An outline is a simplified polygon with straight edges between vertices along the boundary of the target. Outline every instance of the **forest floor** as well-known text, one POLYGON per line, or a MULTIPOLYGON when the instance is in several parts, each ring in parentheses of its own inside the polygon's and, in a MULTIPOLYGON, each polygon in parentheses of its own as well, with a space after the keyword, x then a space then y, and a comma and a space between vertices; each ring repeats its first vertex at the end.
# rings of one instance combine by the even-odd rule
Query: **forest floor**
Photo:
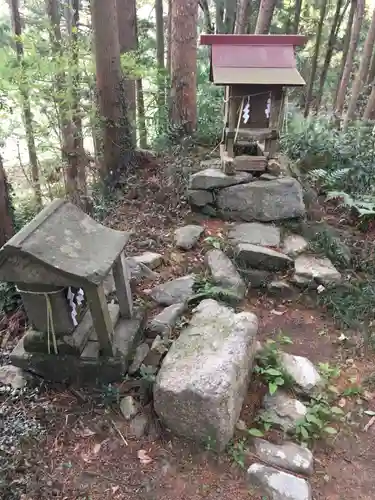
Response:
MULTIPOLYGON (((17 397, 12 404, 12 410, 38 423, 40 431, 36 438, 22 441, 13 449, 0 449, 5 457, 0 480, 0 497, 5 500, 20 498, 27 500, 51 499, 72 500, 202 500, 264 500, 250 491, 246 484, 246 468, 255 459, 245 451, 241 457, 230 448, 220 455, 169 435, 166 431, 137 440, 127 438, 127 425, 116 410, 105 404, 105 390, 90 391, 77 388, 46 385, 42 383, 40 391, 32 403, 25 397, 17 397), (243 460, 245 467, 238 465, 243 460)), ((375 354, 363 349, 363 342, 356 332, 346 332, 347 342, 340 341, 342 331, 311 296, 302 294, 293 299, 271 298, 258 291, 251 291, 241 308, 257 313, 260 323, 259 340, 274 338, 281 332, 294 340, 289 352, 307 357, 315 362, 327 362, 340 368, 340 378, 335 382, 341 394, 349 389, 339 402, 350 418, 350 424, 344 424, 332 440, 314 443, 315 472, 311 480, 314 500, 373 500, 375 496, 375 425, 367 427, 370 419, 362 409, 375 410, 375 354), (349 388, 361 388, 358 394, 349 388)), ((189 252, 176 251, 173 245, 173 234, 176 227, 187 222, 198 221, 206 227, 206 236, 224 233, 224 223, 192 214, 187 208, 180 187, 184 168, 149 166, 130 179, 124 197, 105 222, 113 228, 136 231, 129 250, 130 256, 149 249, 163 254, 165 263, 159 274, 162 281, 202 269, 203 251, 202 245, 189 252)), ((255 379, 250 386, 242 418, 250 428, 262 394, 255 379)), ((134 292, 146 298, 150 283, 142 282, 134 292)), ((3 358, 16 341, 18 336, 12 336, 3 348, 3 358)), ((0 414, 9 404, 9 396, 0 395, 0 414)), ((332 213, 326 216, 332 221, 332 213)))

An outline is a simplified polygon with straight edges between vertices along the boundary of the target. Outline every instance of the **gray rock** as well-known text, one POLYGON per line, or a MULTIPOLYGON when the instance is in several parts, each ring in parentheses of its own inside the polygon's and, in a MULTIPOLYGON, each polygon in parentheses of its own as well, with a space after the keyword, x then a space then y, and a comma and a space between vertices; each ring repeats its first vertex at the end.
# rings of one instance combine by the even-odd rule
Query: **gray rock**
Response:
POLYGON ((236 268, 229 258, 219 249, 214 249, 207 252, 206 257, 206 262, 210 270, 212 277, 214 283, 229 290, 240 299, 239 300, 243 299, 246 293, 246 286, 236 268))
POLYGON ((170 341, 166 338, 161 338, 158 334, 152 344, 149 352, 147 356, 144 360, 144 365, 153 367, 158 368, 163 357, 166 352, 167 352, 170 345, 170 341))
POLYGON ((213 193, 209 191, 201 190, 188 190, 187 194, 188 202, 192 205, 194 205, 200 207, 213 203, 214 200, 213 193))
POLYGON ((264 416, 275 425, 281 427, 284 431, 289 432, 294 430, 298 421, 302 419, 307 414, 307 408, 303 403, 296 399, 291 398, 286 394, 279 390, 275 394, 271 395, 268 393, 265 397, 263 402, 265 410, 264 416))
POLYGON ((183 277, 172 280, 162 284, 158 285, 151 290, 150 297, 158 303, 162 305, 168 306, 174 304, 181 303, 185 303, 189 298, 193 296, 193 286, 195 282, 195 277, 192 275, 188 275, 183 277))
POLYGON ((173 328, 176 323, 178 319, 183 313, 186 307, 184 303, 177 303, 165 308, 162 312, 157 315, 149 322, 148 327, 149 331, 155 334, 159 334, 164 337, 169 337, 173 328))
POLYGON ((292 296, 295 294, 295 290, 288 282, 281 280, 274 280, 267 284, 267 288, 270 294, 287 298, 292 296))
POLYGON ((145 252, 142 254, 131 258, 138 264, 142 264, 146 266, 151 270, 153 270, 161 265, 163 261, 163 257, 161 254, 153 252, 145 252))
POLYGON ((219 168, 208 168, 208 169, 198 172, 192 175, 189 180, 189 189, 206 190, 211 190, 248 182, 252 181, 252 175, 244 172, 239 172, 234 175, 227 175, 219 168))
POLYGON ((120 409, 123 415, 126 420, 130 420, 134 418, 139 412, 140 411, 140 407, 136 400, 131 396, 126 396, 120 400, 120 409))
POLYGON ((304 447, 298 445, 291 442, 287 442, 281 445, 276 445, 262 439, 254 438, 253 442, 255 453, 260 460, 274 466, 280 467, 289 471, 309 476, 313 474, 313 456, 310 450, 304 447))
POLYGON ((277 176, 267 173, 265 173, 260 176, 260 180, 271 181, 277 179, 277 176))
POLYGON ((268 271, 256 269, 246 268, 239 268, 239 272, 244 280, 246 284, 252 288, 261 288, 266 286, 272 279, 272 274, 268 271))
POLYGON ((304 252, 308 247, 308 243, 305 238, 299 235, 288 235, 284 241, 282 249, 283 249, 283 252, 291 257, 295 257, 304 252))
POLYGON ((246 184, 242 184, 228 187, 221 190, 217 197, 217 205, 223 215, 227 217, 239 218, 245 221, 261 221, 265 222, 300 217, 305 214, 305 207, 303 201, 301 185, 293 178, 286 177, 271 181, 257 181, 246 184))
POLYGON ((233 244, 243 243, 254 244, 252 245, 271 246, 278 247, 280 244, 280 230, 277 226, 263 224, 254 222, 255 223, 245 223, 237 224, 230 228, 228 233, 228 237, 233 244))
POLYGON ((132 362, 128 370, 129 374, 133 374, 138 371, 141 365, 149 352, 150 348, 146 343, 142 343, 136 348, 134 357, 132 362))
POLYGON ((280 361, 286 373, 295 381, 298 391, 304 394, 311 394, 322 384, 322 378, 311 361, 305 357, 297 356, 286 353, 280 353, 280 361))
POLYGON ((149 427, 149 419, 147 415, 143 412, 142 412, 138 414, 131 420, 129 427, 129 435, 136 438, 139 439, 146 435, 149 427))
POLYGON ((155 279, 159 276, 157 272, 153 271, 144 264, 136 261, 134 257, 127 257, 126 261, 130 275, 132 280, 138 281, 146 278, 151 279, 155 279))
POLYGON ((263 494, 269 495, 269 500, 312 500, 312 494, 310 485, 306 480, 285 472, 280 471, 272 467, 270 467, 257 463, 250 465, 247 473, 249 483, 259 488, 263 494))
POLYGON ((236 246, 236 260, 242 265, 248 266, 265 270, 273 271, 284 270, 293 265, 293 260, 289 257, 282 253, 268 248, 250 244, 241 243, 236 246))
POLYGON ((201 302, 194 312, 190 323, 175 341, 164 359, 154 386, 154 406, 156 412, 167 427, 177 434, 203 443, 212 438, 219 450, 223 450, 233 435, 247 389, 255 352, 258 323, 256 316, 248 312, 235 313, 232 309, 210 299, 201 302))
POLYGON ((194 247, 197 242, 204 231, 203 227, 195 225, 189 225, 176 229, 175 234, 175 241, 177 247, 185 250, 189 250, 194 247))
POLYGON ((20 389, 24 388, 27 384, 27 379, 22 369, 12 365, 5 365, 0 368, 0 385, 10 385, 14 389, 20 389))
POLYGON ((341 282, 341 275, 328 258, 318 258, 314 256, 306 255, 300 255, 295 261, 295 275, 300 278, 304 278, 313 281, 315 280, 324 284, 333 284, 341 282))

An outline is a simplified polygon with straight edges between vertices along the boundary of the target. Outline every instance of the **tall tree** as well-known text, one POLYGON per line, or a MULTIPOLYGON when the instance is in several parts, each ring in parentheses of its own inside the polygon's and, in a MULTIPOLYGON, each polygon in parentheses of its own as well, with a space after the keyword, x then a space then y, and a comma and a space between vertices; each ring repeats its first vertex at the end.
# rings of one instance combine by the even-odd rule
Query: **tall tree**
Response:
POLYGON ((167 72, 170 79, 171 71, 171 51, 172 29, 172 0, 168 0, 168 9, 167 30, 167 57, 166 64, 167 72))
MULTIPOLYGON (((117 4, 117 14, 120 50, 120 54, 125 54, 137 50, 138 45, 137 40, 136 0, 116 0, 117 4)), ((132 126, 132 136, 133 144, 135 144, 136 138, 136 82, 135 78, 125 68, 124 74, 123 85, 128 113, 128 118, 132 126)))
POLYGON ((255 31, 256 34, 265 34, 269 33, 270 28, 274 10, 277 2, 277 0, 261 0, 255 31))
POLYGON ((365 0, 357 0, 357 4, 354 22, 351 34, 349 47, 347 56, 341 81, 340 83, 336 101, 336 114, 338 118, 341 118, 344 106, 347 89, 349 83, 354 60, 355 53, 357 48, 363 19, 365 10, 365 0))
POLYGON ((331 61, 337 38, 337 34, 344 14, 345 14, 345 8, 341 16, 341 10, 344 0, 337 0, 336 8, 333 20, 327 45, 327 49, 319 81, 319 85, 316 97, 315 104, 315 111, 319 110, 324 88, 324 86, 329 67, 331 61))
POLYGON ((123 89, 120 62, 120 48, 116 4, 116 0, 92 0, 91 5, 95 49, 96 67, 96 75, 100 116, 103 133, 103 160, 101 164, 102 179, 115 178, 119 175, 121 167, 127 165, 132 147, 130 133, 130 126, 127 120, 126 105, 123 95, 123 89))
POLYGON ((356 10, 357 4, 357 0, 350 0, 350 9, 347 23, 344 37, 342 51, 340 67, 339 76, 337 80, 337 83, 334 102, 336 103, 341 81, 344 71, 346 61, 349 49, 352 29, 353 25, 354 17, 356 10))
POLYGON ((77 163, 75 160, 74 137, 72 116, 69 96, 71 92, 65 69, 62 63, 64 51, 60 26, 61 17, 61 13, 59 0, 46 0, 46 9, 50 24, 51 58, 56 61, 55 90, 54 94, 58 109, 61 134, 61 148, 65 177, 66 193, 70 201, 78 205, 80 204, 77 181, 78 173, 77 163))
POLYGON ((213 34, 214 32, 214 27, 212 23, 210 10, 209 7, 208 0, 199 0, 199 5, 201 8, 203 12, 204 20, 205 31, 209 34, 213 34))
POLYGON ((11 211, 11 203, 7 178, 3 164, 2 158, 0 154, 0 247, 2 247, 6 242, 13 234, 13 223, 11 211))
POLYGON ((359 70, 356 75, 352 88, 351 95, 346 116, 344 120, 344 127, 346 127, 349 121, 354 118, 356 108, 359 95, 365 84, 367 76, 368 75, 370 66, 372 53, 374 48, 375 40, 375 8, 373 12, 370 26, 368 31, 363 50, 360 63, 359 70))
POLYGON ((323 25, 327 7, 327 3, 326 0, 320 0, 320 12, 319 23, 318 23, 316 39, 313 57, 311 64, 311 68, 307 88, 305 104, 304 115, 306 117, 308 116, 312 97, 315 78, 322 37, 323 25))
POLYGON ((296 2, 294 14, 293 24, 291 29, 292 33, 298 33, 301 16, 302 4, 303 0, 296 0, 296 2))
POLYGON ((236 34, 245 34, 247 31, 249 12, 250 4, 250 0, 238 0, 237 7, 237 11, 235 31, 236 34))
POLYGON ((170 114, 172 125, 182 133, 190 134, 196 129, 197 119, 196 84, 197 58, 197 30, 198 0, 173 0, 172 5, 171 72, 171 92, 170 96, 171 110, 170 114))
POLYGON ((372 90, 370 95, 363 115, 363 119, 366 120, 374 120, 375 118, 375 83, 373 83, 372 86, 372 90))
POLYGON ((22 80, 19 84, 20 95, 21 99, 23 118, 26 134, 27 144, 30 164, 31 166, 31 177, 37 206, 41 207, 42 205, 41 185, 40 185, 38 161, 34 134, 33 125, 33 116, 31 110, 29 95, 29 87, 24 70, 24 49, 22 39, 22 30, 21 19, 19 9, 19 0, 10 0, 10 10, 14 36, 15 34, 15 47, 22 80))
POLYGON ((157 76, 158 90, 157 98, 158 116, 158 125, 159 133, 162 133, 165 104, 165 73, 164 55, 165 50, 164 37, 163 0, 155 0, 156 37, 156 45, 157 67, 158 72, 157 76))

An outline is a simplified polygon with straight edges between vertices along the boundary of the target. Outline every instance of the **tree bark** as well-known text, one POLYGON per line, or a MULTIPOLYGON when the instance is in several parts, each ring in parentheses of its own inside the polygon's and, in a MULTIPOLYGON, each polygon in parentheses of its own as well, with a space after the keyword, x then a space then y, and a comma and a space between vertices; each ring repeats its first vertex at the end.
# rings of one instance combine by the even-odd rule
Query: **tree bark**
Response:
POLYGON ((256 34, 268 34, 270 29, 271 24, 274 10, 277 0, 261 0, 255 31, 256 34))
POLYGON ((171 124, 183 134, 191 134, 196 130, 197 120, 196 83, 197 57, 197 27, 198 5, 197 0, 173 0, 172 7, 172 39, 171 62, 171 124))
POLYGON ((143 89, 142 79, 138 79, 136 82, 137 90, 137 103, 138 113, 139 131, 139 135, 140 147, 147 150, 148 145, 145 112, 144 98, 143 89))
MULTIPOLYGON (((117 6, 117 14, 120 50, 120 54, 124 54, 133 51, 137 50, 138 45, 137 40, 136 0, 116 0, 117 6)), ((126 74, 126 69, 123 73, 124 78, 122 85, 123 85, 129 122, 130 122, 131 126, 133 146, 135 145, 136 141, 136 80, 130 73, 126 74)))
POLYGON ((225 0, 225 10, 224 27, 225 33, 226 33, 230 34, 234 32, 236 19, 236 10, 237 4, 236 0, 225 0))
POLYGON ((0 248, 10 239, 13 234, 13 223, 11 209, 11 202, 8 185, 7 178, 3 164, 1 154, 0 157, 0 248))
POLYGON ((123 158, 128 158, 132 148, 129 122, 127 120, 126 103, 123 97, 123 89, 120 62, 120 50, 116 4, 116 0, 91 0, 96 63, 96 75, 100 116, 102 124, 103 142, 103 160, 101 164, 101 174, 104 181, 118 178, 121 166, 127 167, 127 161, 123 158))
POLYGON ((301 15, 302 5, 303 0, 296 0, 296 4, 295 8, 293 24, 292 29, 292 33, 298 34, 296 33, 298 33, 301 15))
POLYGON ((163 0, 155 0, 156 31, 156 44, 157 66, 158 73, 157 76, 158 91, 157 96, 158 118, 158 133, 161 134, 163 130, 166 100, 165 87, 165 71, 164 58, 165 54, 164 35, 163 3, 163 0))
POLYGON ((224 0, 216 0, 215 23, 216 21, 216 33, 225 33, 224 18, 224 11, 225 13, 224 4, 224 0))
POLYGON ((321 42, 322 36, 323 25, 327 7, 327 3, 326 0, 321 0, 320 12, 320 16, 317 31, 315 47, 313 56, 307 89, 306 96, 304 115, 306 117, 308 116, 312 97, 313 93, 313 89, 317 67, 318 60, 321 42))
POLYGON ((345 0, 337 0, 336 10, 334 16, 332 24, 328 41, 327 49, 323 66, 320 77, 318 90, 315 103, 315 111, 318 112, 321 102, 322 97, 327 74, 332 57, 337 37, 337 33, 339 29, 340 25, 340 18, 342 21, 342 17, 340 15, 342 5, 345 0))
POLYGON ((372 57, 370 66, 370 70, 369 70, 367 79, 366 83, 371 86, 375 79, 375 52, 374 50, 372 57))
POLYGON ((375 84, 372 85, 372 90, 370 95, 363 115, 363 119, 366 120, 374 120, 375 118, 375 84))
POLYGON ((354 60, 355 52, 357 48, 365 9, 364 0, 357 0, 357 7, 353 26, 351 34, 348 52, 340 84, 336 101, 336 114, 339 119, 341 117, 344 107, 347 88, 349 83, 354 60))
POLYGON ((167 71, 170 80, 171 72, 171 50, 172 28, 172 0, 168 0, 168 9, 167 30, 167 59, 166 63, 167 71))
POLYGON ((237 9, 237 13, 235 31, 236 34, 245 34, 247 31, 249 12, 250 4, 250 0, 238 0, 237 9))
POLYGON ((371 58, 375 42, 375 8, 373 12, 370 26, 367 34, 361 58, 360 65, 353 84, 349 103, 347 113, 344 120, 344 128, 348 125, 349 121, 354 118, 359 95, 365 84, 371 62, 371 58))
POLYGON ((41 188, 39 176, 39 168, 35 140, 33 126, 33 116, 31 110, 28 85, 24 76, 24 50, 22 40, 22 29, 19 8, 19 0, 10 0, 10 9, 13 31, 16 38, 15 45, 18 63, 20 67, 23 81, 19 84, 19 88, 22 105, 23 119, 25 128, 27 143, 30 164, 31 166, 31 176, 34 192, 35 202, 38 207, 42 207, 42 201, 41 188))

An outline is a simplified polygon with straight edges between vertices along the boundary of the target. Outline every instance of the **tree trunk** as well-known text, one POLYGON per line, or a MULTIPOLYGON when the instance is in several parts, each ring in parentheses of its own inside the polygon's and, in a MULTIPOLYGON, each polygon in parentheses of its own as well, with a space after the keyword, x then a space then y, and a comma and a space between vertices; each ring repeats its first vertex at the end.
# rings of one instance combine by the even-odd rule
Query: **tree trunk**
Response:
POLYGON ((197 57, 197 27, 198 5, 197 0, 174 0, 172 4, 172 39, 171 62, 171 121, 173 126, 182 134, 191 134, 196 130, 197 120, 196 83, 197 57))
POLYGON ((225 10, 224 27, 225 33, 232 34, 234 31, 236 19, 236 0, 225 0, 225 10))
POLYGON ((245 34, 247 31, 249 12, 250 4, 250 0, 238 0, 237 9, 237 14, 235 32, 237 34, 245 34))
POLYGON ((356 9, 357 4, 357 0, 351 0, 351 8, 350 8, 348 20, 344 38, 340 68, 339 77, 337 83, 334 102, 336 106, 336 102, 340 86, 340 82, 341 82, 344 71, 346 61, 349 49, 351 35, 354 17, 356 9))
POLYGON ((55 76, 55 98, 58 110, 61 134, 61 145, 62 159, 64 167, 66 194, 70 201, 80 206, 80 199, 78 190, 77 179, 78 173, 77 162, 75 157, 76 153, 74 146, 74 128, 71 116, 71 111, 69 105, 71 92, 65 70, 62 64, 64 53, 60 25, 61 16, 59 0, 46 0, 46 9, 50 24, 50 37, 52 58, 60 61, 59 68, 55 76))
MULTIPOLYGON (((120 50, 120 54, 124 54, 133 51, 137 50, 137 30, 136 7, 136 0, 116 0, 117 6, 117 14, 120 50)), ((123 85, 128 115, 128 119, 131 125, 133 146, 135 145, 136 141, 136 81, 131 74, 127 74, 125 69, 124 74, 123 85)))
POLYGON ((370 68, 369 72, 368 73, 367 82, 366 80, 367 85, 372 85, 375 79, 375 52, 374 50, 372 57, 370 68))
POLYGON ((268 34, 270 28, 274 10, 277 0, 261 0, 255 31, 256 34, 268 34))
POLYGON ((157 96, 158 118, 158 133, 161 134, 163 129, 165 114, 166 97, 165 92, 165 77, 164 54, 165 50, 164 45, 164 30, 163 7, 163 0, 155 0, 156 31, 156 45, 157 65, 158 73, 157 77, 158 91, 157 96))
POLYGON ((130 127, 127 120, 126 107, 123 97, 123 91, 120 62, 120 49, 116 5, 116 0, 92 0, 91 5, 95 48, 96 66, 96 74, 100 117, 102 122, 103 140, 103 160, 101 164, 101 173, 104 181, 110 178, 117 179, 120 173, 120 166, 127 166, 127 159, 132 149, 130 127))
POLYGON ((336 115, 340 119, 344 108, 346 92, 349 83, 354 60, 355 53, 357 48, 365 9, 364 8, 364 0, 357 0, 357 7, 353 27, 351 34, 349 47, 347 56, 341 81, 339 87, 338 93, 336 101, 336 115))
POLYGON ((368 31, 363 50, 360 63, 359 70, 356 75, 352 88, 351 95, 346 116, 344 120, 344 128, 348 125, 349 121, 354 118, 359 95, 365 84, 371 62, 371 58, 375 42, 375 9, 374 9, 370 26, 368 31))
MULTIPOLYGON (((31 165, 31 176, 35 198, 35 202, 38 207, 42 207, 42 200, 38 161, 33 128, 33 117, 30 104, 28 86, 24 80, 20 85, 19 88, 22 104, 23 119, 25 128, 30 165, 31 165)), ((19 10, 19 0, 10 0, 10 8, 13 30, 14 34, 16 38, 15 45, 18 63, 23 74, 24 71, 24 52, 22 40, 22 33, 21 20, 19 10)))
POLYGON ((166 63, 167 71, 170 81, 171 71, 171 49, 172 27, 172 0, 168 0, 168 10, 167 31, 167 61, 166 63))
POLYGON ((318 112, 321 102, 322 97, 327 74, 332 57, 337 37, 337 33, 340 26, 340 13, 342 5, 344 0, 337 0, 336 10, 332 24, 328 41, 327 49, 323 66, 320 77, 318 90, 315 103, 315 111, 318 112))
POLYGON ((320 48, 322 35, 323 25, 327 7, 327 3, 326 0, 321 0, 320 12, 320 16, 317 31, 315 47, 313 56, 307 89, 306 96, 304 115, 306 117, 308 116, 312 97, 315 78, 320 48))
POLYGON ((203 12, 205 29, 208 34, 213 34, 214 32, 214 27, 212 23, 210 10, 209 9, 208 0, 199 0, 199 5, 201 8, 203 12))
POLYGON ((216 28, 216 33, 225 33, 224 18, 224 12, 225 14, 224 5, 224 0, 216 0, 216 10, 215 14, 216 28))
POLYGON ((11 209, 11 202, 8 185, 7 178, 3 164, 1 154, 0 157, 0 248, 4 245, 8 239, 10 239, 13 234, 13 223, 11 209))
POLYGON ((296 0, 296 4, 295 8, 293 24, 292 29, 292 33, 298 34, 296 33, 298 33, 301 15, 302 5, 303 0, 296 0))
POLYGON ((363 115, 363 119, 366 120, 374 120, 375 118, 375 84, 372 85, 372 90, 370 95, 363 115))
POLYGON ((145 112, 144 98, 143 89, 142 79, 138 79, 136 82, 137 90, 137 105, 138 111, 139 133, 140 147, 147 150, 148 145, 145 112))

